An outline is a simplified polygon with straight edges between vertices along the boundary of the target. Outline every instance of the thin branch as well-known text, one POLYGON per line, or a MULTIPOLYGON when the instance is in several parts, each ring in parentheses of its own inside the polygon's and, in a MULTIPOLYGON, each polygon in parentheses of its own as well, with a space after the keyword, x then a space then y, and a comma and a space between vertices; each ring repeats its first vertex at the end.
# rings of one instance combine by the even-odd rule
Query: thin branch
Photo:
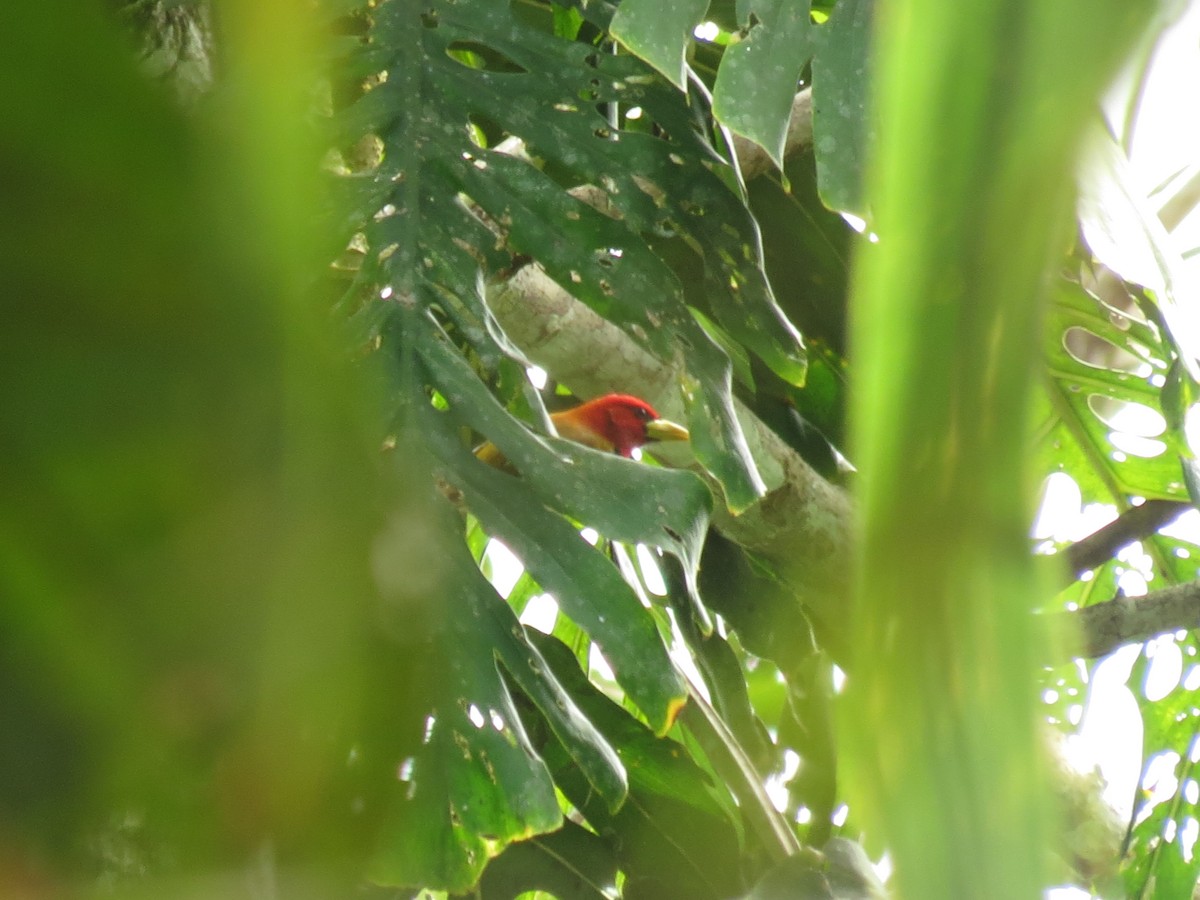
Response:
POLYGON ((1065 552, 1072 573, 1078 576, 1103 564, 1114 557, 1119 550, 1130 543, 1153 534, 1193 506, 1189 502, 1157 499, 1151 499, 1139 506, 1132 507, 1112 522, 1069 547, 1065 552))

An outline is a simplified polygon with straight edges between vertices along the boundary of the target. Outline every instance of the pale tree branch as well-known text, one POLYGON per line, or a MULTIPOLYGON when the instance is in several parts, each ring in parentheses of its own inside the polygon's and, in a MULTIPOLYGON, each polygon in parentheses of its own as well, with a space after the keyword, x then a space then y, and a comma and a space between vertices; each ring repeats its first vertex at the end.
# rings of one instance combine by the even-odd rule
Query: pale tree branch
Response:
MULTIPOLYGON (((737 402, 736 411, 754 459, 768 487, 769 494, 741 515, 732 516, 719 501, 713 522, 728 538, 784 569, 797 594, 824 629, 838 633, 844 626, 843 614, 850 586, 851 506, 847 494, 824 479, 749 410, 737 402)), ((677 385, 681 363, 657 360, 620 328, 606 321, 531 263, 489 292, 488 304, 507 335, 531 361, 553 373, 554 377, 585 398, 615 391, 640 393, 668 417, 682 418, 683 409, 677 385)), ((686 450, 664 446, 655 453, 674 465, 690 464, 686 450)))
POLYGON ((1139 597, 1121 597, 1066 613, 1056 613, 1049 617, 1052 631, 1059 637, 1059 660, 1080 657, 1092 659, 1104 656, 1125 644, 1147 640, 1158 635, 1200 627, 1200 582, 1194 581, 1161 589, 1139 597))
MULTIPOLYGON (((850 573, 851 505, 847 494, 823 478, 745 406, 735 401, 737 416, 769 493, 750 509, 734 517, 719 500, 713 523, 731 540, 782 569, 825 635, 844 644, 850 573)), ((684 413, 677 385, 682 368, 682 360, 661 361, 646 351, 627 333, 598 315, 552 279, 536 264, 527 264, 489 291, 488 304, 507 335, 530 360, 547 370, 579 396, 590 397, 614 391, 637 393, 656 405, 665 416, 679 418, 684 413)), ((806 88, 796 95, 784 151, 791 155, 812 144, 812 92, 806 88)), ((745 178, 761 175, 773 166, 764 150, 737 137, 734 143, 745 178)), ((604 211, 605 194, 583 185, 571 192, 579 199, 604 211)), ((674 466, 693 463, 682 448, 665 446, 655 453, 674 466)), ((510 140, 498 150, 520 157, 525 150, 519 141, 510 140)), ((709 481, 720 499, 720 487, 709 481)))

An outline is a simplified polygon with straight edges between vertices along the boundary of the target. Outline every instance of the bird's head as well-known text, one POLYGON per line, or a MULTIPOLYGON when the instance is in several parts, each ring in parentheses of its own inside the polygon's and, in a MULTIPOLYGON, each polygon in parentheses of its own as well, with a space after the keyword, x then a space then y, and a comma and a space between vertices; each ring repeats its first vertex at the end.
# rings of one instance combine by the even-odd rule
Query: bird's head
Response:
POLYGON ((629 395, 609 394, 553 416, 556 428, 560 435, 595 448, 614 452, 629 458, 633 450, 651 442, 686 440, 690 437, 687 429, 660 417, 653 407, 641 399, 629 395))

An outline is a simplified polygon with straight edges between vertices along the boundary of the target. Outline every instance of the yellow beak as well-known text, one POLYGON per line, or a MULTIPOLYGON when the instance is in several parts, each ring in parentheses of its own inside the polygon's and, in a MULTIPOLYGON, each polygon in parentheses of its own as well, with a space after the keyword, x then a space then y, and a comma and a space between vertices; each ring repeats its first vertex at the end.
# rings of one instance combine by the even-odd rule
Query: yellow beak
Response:
POLYGON ((680 425, 665 419, 656 419, 646 423, 646 433, 650 441, 685 441, 690 439, 690 435, 687 429, 680 425))

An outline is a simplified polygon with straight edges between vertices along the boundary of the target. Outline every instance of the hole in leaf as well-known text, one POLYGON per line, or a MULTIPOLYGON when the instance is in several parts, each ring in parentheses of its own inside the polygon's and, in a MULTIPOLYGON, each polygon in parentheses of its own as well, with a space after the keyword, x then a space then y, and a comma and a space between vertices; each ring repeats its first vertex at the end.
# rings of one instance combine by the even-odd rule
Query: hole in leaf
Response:
POLYGON ((421 13, 421 19, 423 27, 432 29, 437 28, 439 23, 439 18, 436 9, 431 8, 421 13))
POLYGON ((1066 540, 1071 537, 1082 507, 1082 494, 1077 482, 1070 476, 1062 472, 1053 472, 1043 481, 1038 513, 1030 535, 1036 540, 1066 540))
POLYGON ((497 49, 475 41, 460 41, 451 42, 446 51, 450 58, 471 69, 514 74, 526 73, 526 69, 497 49))
POLYGON ((1143 376, 1149 375, 1151 370, 1149 365, 1130 352, 1118 346, 1108 339, 1080 326, 1071 326, 1063 335, 1063 345, 1072 358, 1085 365, 1096 368, 1135 373, 1143 376))
POLYGON ((1156 439, 1142 437, 1121 432, 1111 432, 1108 440, 1120 451, 1129 455, 1150 459, 1161 455, 1166 452, 1167 446, 1164 442, 1156 439))
POLYGON ((1089 408, 1098 418, 1115 431, 1134 436, 1145 438, 1153 438, 1163 434, 1166 430, 1167 424, 1161 413, 1143 404, 1129 401, 1119 401, 1103 395, 1092 393, 1088 398, 1089 408))
POLYGON ((490 117, 473 111, 468 118, 471 128, 471 136, 473 143, 482 148, 494 147, 506 138, 508 134, 500 123, 490 117))

